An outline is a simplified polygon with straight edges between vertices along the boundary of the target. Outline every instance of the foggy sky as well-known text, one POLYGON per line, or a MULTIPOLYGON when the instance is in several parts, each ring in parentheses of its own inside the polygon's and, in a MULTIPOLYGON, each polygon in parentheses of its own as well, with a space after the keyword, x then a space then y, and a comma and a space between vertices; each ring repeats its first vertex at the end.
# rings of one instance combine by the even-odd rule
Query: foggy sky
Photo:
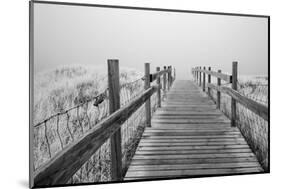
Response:
POLYGON ((187 79, 190 75, 190 69, 194 66, 211 66, 213 70, 221 69, 224 72, 231 72, 232 61, 238 61, 238 74, 243 75, 267 75, 268 69, 268 44, 267 19, 250 17, 227 16, 203 14, 181 13, 137 10, 115 9, 92 7, 38 4, 35 3, 34 24, 34 64, 35 72, 39 72, 47 69, 52 69, 58 66, 76 64, 85 65, 107 65, 107 59, 119 59, 120 66, 127 67, 133 67, 143 72, 145 62, 151 63, 151 70, 154 71, 156 66, 172 65, 177 69, 177 79, 187 79))

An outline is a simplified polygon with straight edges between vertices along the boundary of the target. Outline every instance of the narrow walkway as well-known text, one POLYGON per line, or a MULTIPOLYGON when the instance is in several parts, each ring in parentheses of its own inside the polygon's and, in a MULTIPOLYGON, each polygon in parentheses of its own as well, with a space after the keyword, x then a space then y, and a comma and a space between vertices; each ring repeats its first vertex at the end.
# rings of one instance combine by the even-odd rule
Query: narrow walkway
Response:
POLYGON ((238 129, 230 126, 230 120, 225 117, 216 107, 214 103, 191 81, 175 81, 172 89, 168 92, 166 101, 162 105, 154 114, 152 120, 152 127, 145 130, 124 180, 149 179, 161 178, 212 175, 262 172, 263 170, 238 129))

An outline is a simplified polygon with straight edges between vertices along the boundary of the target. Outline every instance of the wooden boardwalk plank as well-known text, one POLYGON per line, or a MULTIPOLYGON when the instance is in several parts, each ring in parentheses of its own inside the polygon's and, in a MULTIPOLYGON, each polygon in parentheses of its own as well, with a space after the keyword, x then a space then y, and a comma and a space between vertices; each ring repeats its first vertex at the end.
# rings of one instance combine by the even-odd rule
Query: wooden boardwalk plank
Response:
POLYGON ((252 157, 239 157, 235 158, 218 158, 210 159, 212 158, 190 159, 165 159, 155 160, 151 159, 141 160, 134 159, 131 163, 131 167, 133 165, 153 165, 172 164, 201 164, 210 163, 214 164, 221 163, 234 163, 253 162, 257 162, 256 158, 252 157))
POLYGON ((224 168, 218 169, 220 168, 208 169, 188 169, 180 170, 182 169, 176 170, 166 170, 140 171, 129 171, 126 176, 125 180, 132 180, 128 178, 141 179, 147 178, 145 179, 154 178, 161 178, 180 177, 186 176, 205 175, 211 175, 228 174, 247 173, 257 173, 263 171, 260 167, 248 167, 246 168, 224 168))
POLYGON ((225 117, 216 107, 212 100, 204 93, 191 81, 175 81, 174 85, 168 93, 166 101, 162 103, 162 107, 155 112, 151 120, 152 128, 146 128, 124 179, 127 180, 180 177, 185 177, 203 175, 234 174, 239 173, 249 173, 264 172, 255 156, 238 129, 230 126, 230 120, 225 117))
POLYGON ((157 170, 174 170, 197 169, 202 169, 221 168, 235 168, 240 167, 238 168, 255 167, 259 167, 260 165, 256 162, 244 162, 242 163, 219 163, 215 164, 211 163, 199 164, 175 164, 151 165, 133 165, 130 167, 130 171, 147 171, 152 170, 150 171, 157 170))

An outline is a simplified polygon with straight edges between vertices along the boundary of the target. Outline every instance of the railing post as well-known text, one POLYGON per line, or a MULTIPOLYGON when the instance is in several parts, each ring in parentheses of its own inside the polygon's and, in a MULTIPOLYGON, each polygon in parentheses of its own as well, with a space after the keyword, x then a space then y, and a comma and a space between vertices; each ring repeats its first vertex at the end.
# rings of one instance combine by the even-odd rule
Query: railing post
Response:
MULTIPOLYGON (((205 84, 206 80, 205 76, 205 72, 204 71, 203 73, 203 83, 202 87, 204 92, 205 92, 205 84)), ((203 69, 205 71, 206 67, 205 69, 205 65, 203 69)))
MULTIPOLYGON (((197 82, 197 71, 194 71, 194 80, 196 84, 197 82)), ((196 70, 196 67, 195 68, 196 70)))
MULTIPOLYGON (((197 70, 195 72, 195 82, 197 85, 197 70)), ((196 66, 195 69, 197 69, 197 68, 196 66)))
MULTIPOLYGON (((211 81, 211 74, 208 74, 208 82, 210 85, 211 81)), ((208 86, 208 95, 211 96, 210 93, 211 90, 208 86)), ((211 71, 211 67, 208 67, 208 70, 211 71)))
MULTIPOLYGON (((237 73, 238 75, 237 70, 237 62, 233 62, 232 65, 232 88, 233 90, 237 90, 237 73)), ((231 98, 231 126, 236 126, 236 100, 233 98, 231 98)))
MULTIPOLYGON (((111 114, 113 113, 120 108, 120 96, 119 69, 119 64, 118 60, 110 59, 112 60, 108 60, 108 79, 109 99, 109 113, 111 114)), ((111 144, 111 162, 112 167, 111 172, 111 177, 113 181, 121 181, 122 179, 122 162, 121 141, 121 130, 119 129, 111 136, 110 140, 111 144)))
MULTIPOLYGON (((166 94, 166 81, 167 77, 166 79, 166 73, 164 73, 163 76, 163 85, 164 97, 166 94)), ((166 70, 166 66, 164 66, 164 70, 166 70)))
MULTIPOLYGON (((151 127, 151 102, 149 97, 145 104, 145 108, 146 120, 146 125, 147 127, 151 127)), ((144 88, 145 90, 149 88, 150 88, 150 63, 145 63, 145 83, 144 88)))
MULTIPOLYGON (((199 85, 199 73, 197 69, 196 74, 196 84, 199 85)), ((198 69, 198 67, 195 68, 198 69)))
POLYGON ((176 78, 176 69, 174 67, 174 75, 173 82, 176 78))
MULTIPOLYGON (((197 85, 199 85, 199 73, 197 69, 197 85)), ((200 67, 195 68, 198 69, 200 67)))
MULTIPOLYGON (((160 107, 161 107, 161 87, 160 80, 160 76, 161 75, 157 74, 157 81, 156 81, 158 86, 157 93, 157 106, 160 107)), ((160 69, 160 67, 157 67, 156 70, 157 73, 159 73, 160 69)))
POLYGON ((170 67, 170 83, 169 81, 170 88, 171 88, 173 80, 173 69, 171 65, 170 67))
POLYGON ((167 89, 169 92, 169 66, 167 66, 167 89))
POLYGON ((171 85, 171 66, 168 66, 168 90, 170 90, 170 85, 171 87, 170 83, 171 85))
MULTIPOLYGON (((196 84, 197 81, 197 72, 195 69, 194 74, 194 80, 196 84)), ((194 68, 196 69, 196 67, 194 68)))
MULTIPOLYGON (((220 106, 221 94, 219 90, 217 90, 217 108, 220 109, 220 106)), ((220 86, 221 84, 221 80, 218 76, 217 81, 217 85, 220 86)), ((218 70, 218 73, 221 73, 221 70, 218 70)))
POLYGON ((201 86, 201 66, 198 68, 200 69, 199 76, 199 86, 201 86))

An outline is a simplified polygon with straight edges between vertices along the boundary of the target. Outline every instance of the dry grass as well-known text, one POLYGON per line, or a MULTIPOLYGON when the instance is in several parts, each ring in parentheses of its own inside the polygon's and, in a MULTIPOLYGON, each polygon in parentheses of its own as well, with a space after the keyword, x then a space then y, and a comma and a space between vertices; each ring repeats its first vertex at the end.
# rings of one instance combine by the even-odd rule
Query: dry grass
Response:
MULTIPOLYGON (((239 129, 254 153, 256 154, 258 160, 266 172, 268 169, 268 122, 238 103, 237 106, 237 118, 236 122, 239 129)), ((249 98, 267 106, 268 106, 268 94, 267 77, 261 77, 247 77, 242 80, 239 80, 239 84, 238 91, 249 98)), ((225 94, 221 94, 221 110, 226 116, 230 118, 231 114, 231 97, 225 94)), ((216 91, 212 90, 211 91, 212 100, 216 100, 216 91)), ((231 87, 230 85, 227 86, 231 87)))
MULTIPOLYGON (((39 122, 58 112, 62 112, 72 107, 84 102, 103 91, 107 85, 106 74, 96 69, 81 67, 63 67, 50 72, 42 73, 35 76, 34 124, 39 122)), ((55 117, 46 122, 46 131, 44 123, 34 129, 34 169, 36 169, 48 161, 56 154, 68 145, 82 136, 88 130, 98 123, 102 119, 108 115, 108 100, 104 99, 97 107, 90 103, 86 103, 77 109, 74 109, 65 114, 55 117)), ((104 182, 110 180, 110 171, 111 167, 110 156, 110 143, 106 142, 73 176, 68 183, 99 182, 104 182)), ((140 109, 127 121, 121 126, 122 134, 122 147, 124 160, 129 157, 140 135, 143 121, 141 117, 142 113, 142 109, 140 109)), ((141 79, 139 82, 121 89, 121 104, 124 105, 137 95, 143 88, 141 79)), ((121 69, 120 74, 120 80, 121 84, 133 81, 141 77, 143 74, 129 68, 121 69)), ((129 164, 126 161, 125 165, 129 164)))

